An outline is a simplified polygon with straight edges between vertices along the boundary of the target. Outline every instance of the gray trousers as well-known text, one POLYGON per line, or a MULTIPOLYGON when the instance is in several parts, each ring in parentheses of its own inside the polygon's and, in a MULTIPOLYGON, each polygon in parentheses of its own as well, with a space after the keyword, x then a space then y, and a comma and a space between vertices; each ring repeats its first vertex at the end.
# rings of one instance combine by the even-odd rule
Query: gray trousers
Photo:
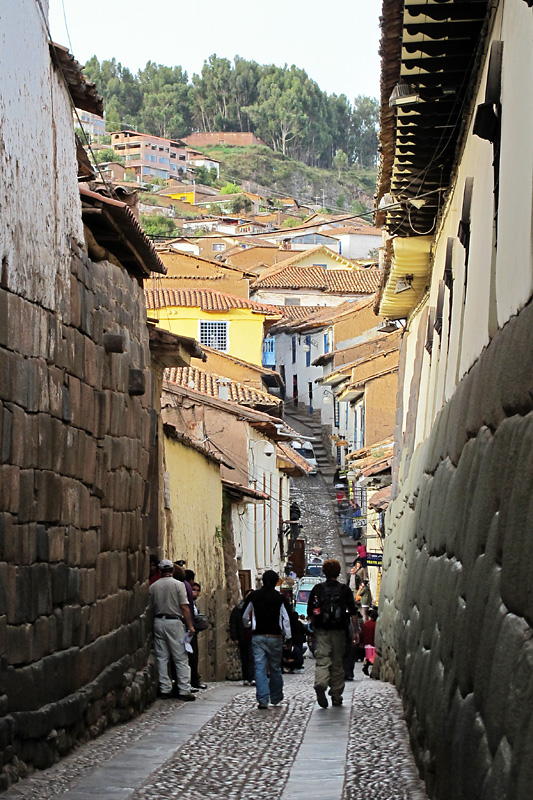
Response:
POLYGON ((331 698, 341 699, 345 683, 343 658, 346 644, 346 630, 331 630, 317 629, 315 633, 317 646, 315 652, 315 676, 314 687, 327 689, 329 685, 331 698))
POLYGON ((154 618, 154 643, 158 669, 159 689, 162 694, 169 694, 172 690, 172 685, 169 674, 169 659, 171 658, 175 667, 179 694, 187 694, 191 692, 190 671, 187 654, 185 647, 185 627, 182 621, 178 619, 174 620, 154 618))

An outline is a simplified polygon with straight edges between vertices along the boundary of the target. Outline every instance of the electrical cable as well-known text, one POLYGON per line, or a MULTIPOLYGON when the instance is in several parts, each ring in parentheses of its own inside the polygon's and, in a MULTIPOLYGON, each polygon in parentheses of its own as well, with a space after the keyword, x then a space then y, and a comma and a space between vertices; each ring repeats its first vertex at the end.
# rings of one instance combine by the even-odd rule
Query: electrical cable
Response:
MULTIPOLYGON (((71 95, 69 90, 68 95, 70 103, 76 117, 79 127, 83 134, 87 146, 93 159, 94 165, 100 176, 104 185, 112 197, 116 198, 116 194, 112 185, 108 182, 100 168, 91 145, 91 144, 71 95)), ((41 0, 36 0, 37 5, 41 14, 42 18, 48 38, 49 45, 53 47, 56 54, 57 65, 66 86, 68 87, 68 82, 64 73, 55 43, 53 42, 47 18, 43 8, 41 0)), ((70 44, 70 38, 67 26, 67 35, 70 44)))

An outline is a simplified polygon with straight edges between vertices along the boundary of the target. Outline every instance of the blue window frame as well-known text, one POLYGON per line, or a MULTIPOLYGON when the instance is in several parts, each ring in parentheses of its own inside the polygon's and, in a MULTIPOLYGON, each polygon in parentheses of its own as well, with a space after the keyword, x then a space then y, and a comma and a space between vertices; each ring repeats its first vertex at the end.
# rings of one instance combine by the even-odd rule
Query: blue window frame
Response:
POLYGON ((306 352, 306 367, 309 367, 311 364, 311 337, 310 335, 306 335, 305 340, 306 345, 308 348, 306 352))
POLYGON ((292 364, 296 363, 296 348, 297 344, 296 340, 296 336, 292 336, 292 364))
POLYGON ((327 331, 324 334, 324 353, 326 353, 330 352, 330 333, 331 332, 327 331))

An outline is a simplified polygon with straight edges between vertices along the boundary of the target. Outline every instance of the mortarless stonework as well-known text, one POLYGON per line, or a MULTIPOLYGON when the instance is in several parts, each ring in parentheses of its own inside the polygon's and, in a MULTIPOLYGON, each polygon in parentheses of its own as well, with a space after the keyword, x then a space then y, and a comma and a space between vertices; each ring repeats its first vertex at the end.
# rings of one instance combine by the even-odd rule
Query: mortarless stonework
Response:
POLYGON ((155 690, 150 655, 150 628, 147 620, 148 576, 145 509, 151 410, 150 357, 142 285, 121 266, 106 261, 94 263, 73 242, 72 247, 68 311, 62 316, 0 287, 0 645, 0 711, 1 789, 32 767, 44 768, 70 749, 77 740, 98 734, 108 725, 129 718, 153 699, 155 690), (126 353, 105 353, 103 333, 121 333, 127 338, 126 353), (141 396, 129 395, 129 368, 143 370, 147 391, 141 396))
POLYGON ((533 359, 533 306, 532 302, 496 335, 438 416, 431 435, 414 454, 408 475, 391 507, 385 550, 377 641, 378 656, 373 673, 396 684, 403 698, 413 747, 432 799, 455 800, 460 797, 529 800, 533 781, 533 585, 531 566, 533 562, 533 359))

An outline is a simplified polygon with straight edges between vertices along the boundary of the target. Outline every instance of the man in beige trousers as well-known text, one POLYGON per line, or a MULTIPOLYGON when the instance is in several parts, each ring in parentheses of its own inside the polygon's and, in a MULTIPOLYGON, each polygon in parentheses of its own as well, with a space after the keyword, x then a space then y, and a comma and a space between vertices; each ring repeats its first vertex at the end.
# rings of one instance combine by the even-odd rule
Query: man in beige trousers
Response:
POLYGON ((327 580, 313 587, 309 597, 307 613, 315 632, 317 646, 315 652, 316 665, 314 686, 318 704, 323 708, 327 708, 328 704, 326 693, 328 686, 333 706, 341 706, 345 681, 345 677, 343 660, 351 616, 353 628, 353 644, 359 642, 359 626, 353 594, 347 585, 339 583, 337 579, 341 569, 338 561, 330 559, 323 562, 322 570, 327 580))

